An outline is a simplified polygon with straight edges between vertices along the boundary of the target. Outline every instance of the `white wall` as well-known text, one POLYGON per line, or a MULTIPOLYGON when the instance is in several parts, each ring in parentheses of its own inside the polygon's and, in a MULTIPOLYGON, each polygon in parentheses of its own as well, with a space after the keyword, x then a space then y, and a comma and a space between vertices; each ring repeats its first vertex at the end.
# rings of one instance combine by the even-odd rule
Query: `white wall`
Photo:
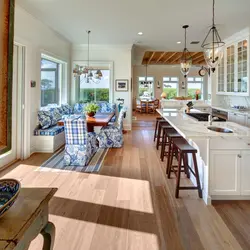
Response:
MULTIPOLYGON (((15 12, 15 31, 14 38, 15 42, 19 43, 25 46, 26 50, 25 80, 25 129, 25 138, 27 138, 25 146, 25 157, 28 157, 34 149, 34 140, 33 131, 37 124, 37 112, 40 106, 40 65, 41 53, 45 53, 68 63, 68 77, 67 82, 69 84, 71 55, 71 43, 55 32, 47 26, 21 8, 20 6, 16 5, 15 12), (34 79, 37 83, 35 88, 30 88, 30 81, 34 79)), ((65 91, 69 91, 68 87, 65 91)))
MULTIPOLYGON (((130 130, 132 122, 132 118, 131 87, 131 79, 132 75, 131 70, 131 54, 132 46, 121 46, 111 45, 107 46, 103 45, 91 45, 90 50, 90 66, 92 61, 107 62, 113 62, 114 67, 113 78, 113 89, 114 93, 113 97, 113 101, 116 102, 116 99, 121 98, 125 99, 125 103, 124 105, 128 107, 128 111, 127 116, 124 122, 125 129, 130 130), (115 79, 129 79, 129 92, 115 92, 115 79)), ((87 57, 87 45, 74 45, 72 49, 72 62, 79 61, 86 61, 87 57)), ((72 102, 74 102, 75 93, 78 90, 74 88, 74 84, 72 84, 72 102)), ((74 79, 71 80, 74 81, 74 79)))
MULTIPOLYGON (((179 78, 179 96, 186 96, 186 88, 182 90, 181 83, 186 81, 185 80, 183 75, 180 71, 180 66, 178 65, 168 66, 170 65, 149 65, 147 70, 148 74, 146 75, 155 77, 154 78, 154 89, 155 97, 159 99, 161 94, 163 90, 163 77, 170 76, 175 76, 179 78), (158 80, 160 83, 161 88, 157 89, 157 84, 158 80)), ((141 65, 135 65, 133 68, 133 105, 135 108, 135 102, 137 97, 138 91, 138 77, 141 76, 145 76, 145 66, 141 65)), ((200 68, 193 67, 190 71, 188 76, 199 76, 198 72, 200 68)), ((205 75, 204 80, 204 95, 207 96, 207 78, 205 75)))

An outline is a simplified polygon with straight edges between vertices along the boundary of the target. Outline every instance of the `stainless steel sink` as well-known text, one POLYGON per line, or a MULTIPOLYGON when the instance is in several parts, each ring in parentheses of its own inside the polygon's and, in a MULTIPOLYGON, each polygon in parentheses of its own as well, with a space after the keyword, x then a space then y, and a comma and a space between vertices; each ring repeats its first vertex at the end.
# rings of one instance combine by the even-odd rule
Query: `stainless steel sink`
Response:
POLYGON ((216 132, 225 133, 233 133, 233 130, 227 128, 223 128, 214 126, 211 126, 207 127, 208 129, 216 132))

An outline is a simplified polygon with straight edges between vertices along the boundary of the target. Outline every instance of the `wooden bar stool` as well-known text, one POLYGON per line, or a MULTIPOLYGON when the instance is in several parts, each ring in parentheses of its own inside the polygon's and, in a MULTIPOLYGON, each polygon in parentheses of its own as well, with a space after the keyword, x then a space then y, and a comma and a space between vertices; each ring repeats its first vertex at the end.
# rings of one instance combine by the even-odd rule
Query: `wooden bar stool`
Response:
MULTIPOLYGON (((179 196, 179 190, 198 190, 198 194, 201 199, 202 197, 202 192, 200 184, 199 174, 198 169, 196 156, 197 150, 193 147, 183 138, 176 138, 171 140, 173 140, 173 149, 171 153, 171 159, 172 159, 174 154, 172 153, 176 150, 178 153, 178 162, 177 171, 174 166, 170 165, 170 173, 173 172, 177 175, 176 186, 175 197, 178 198, 179 196), (188 178, 189 176, 189 169, 194 176, 195 176, 196 180, 197 186, 180 186, 180 180, 182 169, 182 160, 184 165, 184 167, 183 165, 184 171, 187 175, 188 178), (194 167, 194 172, 193 170, 188 164, 188 156, 189 152, 192 156, 194 167)), ((172 160, 171 161, 172 164, 172 160)))
POLYGON ((166 152, 165 150, 166 146, 169 145, 169 139, 168 134, 171 133, 177 133, 175 129, 170 125, 164 125, 162 126, 163 132, 162 144, 161 147, 162 145, 161 152, 161 160, 164 161, 164 157, 169 155, 167 150, 166 152))
POLYGON ((158 151, 160 144, 161 146, 162 140, 161 142, 162 136, 162 126, 165 125, 169 125, 169 123, 165 120, 160 120, 158 124, 157 139, 156 144, 156 148, 158 151))
POLYGON ((156 119, 156 123, 154 137, 154 141, 155 143, 155 139, 157 138, 157 133, 159 121, 165 121, 165 119, 161 117, 157 117, 156 119))
MULTIPOLYGON (((168 150, 167 156, 168 154, 166 169, 166 173, 168 176, 168 178, 170 178, 170 174, 171 172, 170 173, 171 168, 170 167, 172 164, 173 158, 171 158, 171 156, 173 148, 173 139, 180 138, 184 138, 176 131, 172 132, 171 130, 168 134, 169 145, 168 150)), ((172 155, 175 155, 175 153, 177 157, 177 151, 176 151, 172 153, 174 154, 172 155)))

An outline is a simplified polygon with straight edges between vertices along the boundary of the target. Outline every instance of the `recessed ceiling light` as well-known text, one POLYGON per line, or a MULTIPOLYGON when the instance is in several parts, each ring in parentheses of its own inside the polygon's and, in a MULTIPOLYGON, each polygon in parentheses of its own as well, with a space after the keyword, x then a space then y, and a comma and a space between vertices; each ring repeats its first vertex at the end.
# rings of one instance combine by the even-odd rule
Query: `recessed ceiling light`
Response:
POLYGON ((181 44, 181 41, 178 41, 177 44, 181 44))
POLYGON ((143 32, 138 32, 138 35, 141 35, 139 36, 143 35, 143 32))

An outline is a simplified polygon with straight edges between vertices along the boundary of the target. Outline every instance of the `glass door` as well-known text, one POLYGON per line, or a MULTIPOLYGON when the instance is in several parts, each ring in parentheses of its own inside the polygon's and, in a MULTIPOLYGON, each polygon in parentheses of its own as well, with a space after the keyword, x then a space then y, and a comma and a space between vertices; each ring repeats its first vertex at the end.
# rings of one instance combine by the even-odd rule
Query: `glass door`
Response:
POLYGON ((221 61, 218 65, 218 87, 217 92, 225 92, 225 63, 224 56, 221 60, 221 61))
POLYGON ((226 57, 227 63, 227 92, 234 92, 235 90, 235 71, 234 67, 235 57, 235 47, 236 46, 232 45, 228 47, 227 48, 227 59, 226 57))
POLYGON ((248 66, 247 68, 248 62, 248 41, 246 40, 244 40, 238 43, 238 67, 237 88, 237 92, 242 93, 246 93, 248 90, 248 66))

